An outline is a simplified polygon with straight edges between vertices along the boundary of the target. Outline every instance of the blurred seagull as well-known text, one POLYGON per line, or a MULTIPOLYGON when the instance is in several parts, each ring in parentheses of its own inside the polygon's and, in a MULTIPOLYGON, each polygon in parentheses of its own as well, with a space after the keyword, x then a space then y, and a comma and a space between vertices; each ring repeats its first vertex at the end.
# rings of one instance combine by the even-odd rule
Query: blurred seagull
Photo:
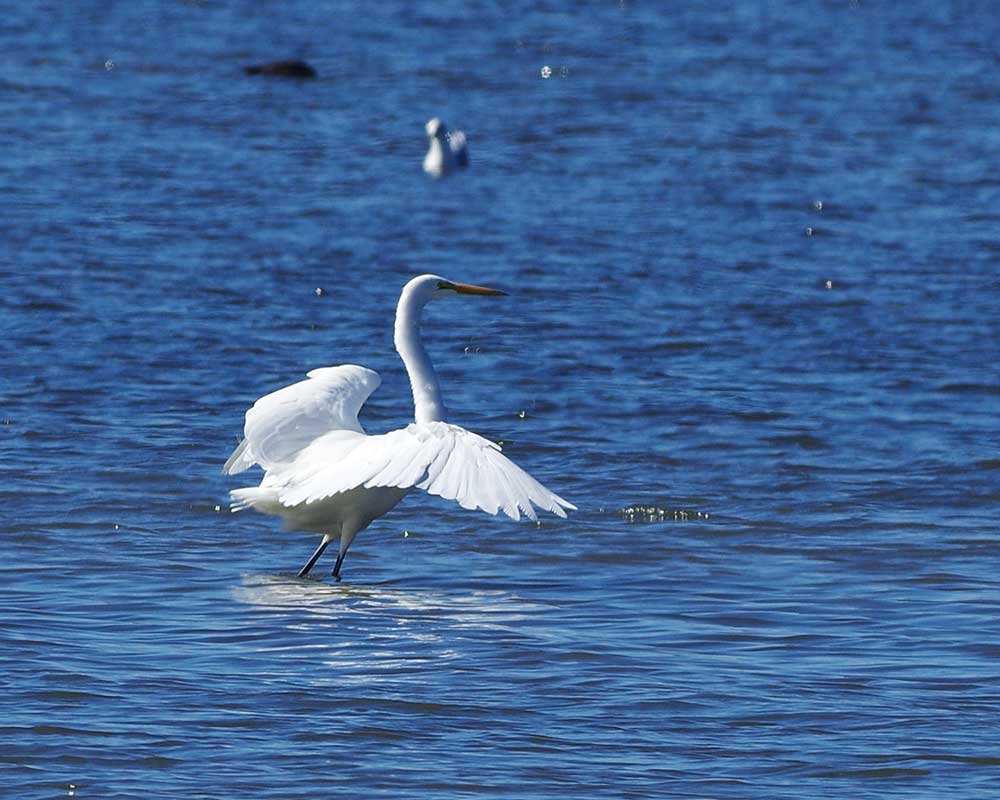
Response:
POLYGON ((445 173, 454 169, 467 167, 469 162, 465 134, 461 131, 448 131, 445 125, 440 119, 435 117, 428 121, 425 127, 429 140, 429 148, 423 162, 423 170, 434 177, 439 177, 445 173))
POLYGON ((260 398, 246 414, 244 438, 223 467, 226 474, 237 474, 258 463, 266 472, 259 486, 231 490, 233 512, 247 508, 282 517, 287 529, 320 532, 323 540, 298 575, 306 576, 333 538, 339 537, 339 552, 332 575, 339 581, 344 558, 357 533, 398 504, 413 487, 457 502, 466 509, 480 509, 494 515, 501 511, 513 519, 536 519, 534 506, 564 518, 575 506, 556 495, 503 455, 498 445, 446 420, 439 382, 420 336, 421 313, 427 302, 461 296, 502 296, 504 291, 449 281, 437 275, 423 275, 410 280, 403 289, 395 312, 394 343, 407 371, 414 400, 415 422, 382 435, 367 435, 357 419, 362 405, 380 383, 378 373, 360 366, 348 365, 313 369, 306 379, 260 398))

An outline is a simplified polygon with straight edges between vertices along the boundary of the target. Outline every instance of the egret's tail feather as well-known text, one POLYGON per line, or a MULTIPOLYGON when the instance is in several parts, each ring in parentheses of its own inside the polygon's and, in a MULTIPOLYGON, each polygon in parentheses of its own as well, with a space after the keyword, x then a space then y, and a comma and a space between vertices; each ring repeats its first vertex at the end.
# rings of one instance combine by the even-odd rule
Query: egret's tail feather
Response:
POLYGON ((231 505, 231 511, 236 512, 251 508, 264 513, 277 513, 280 504, 276 490, 258 487, 247 487, 230 491, 231 505))

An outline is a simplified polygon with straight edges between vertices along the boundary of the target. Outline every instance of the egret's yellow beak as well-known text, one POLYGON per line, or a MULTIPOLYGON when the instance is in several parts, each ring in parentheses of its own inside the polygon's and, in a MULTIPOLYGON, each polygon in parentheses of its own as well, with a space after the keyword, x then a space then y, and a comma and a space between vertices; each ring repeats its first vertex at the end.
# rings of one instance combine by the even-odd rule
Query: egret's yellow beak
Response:
POLYGON ((491 288, 474 285, 455 283, 448 281, 442 281, 438 287, 442 289, 449 289, 461 294, 497 296, 506 296, 507 292, 491 288))

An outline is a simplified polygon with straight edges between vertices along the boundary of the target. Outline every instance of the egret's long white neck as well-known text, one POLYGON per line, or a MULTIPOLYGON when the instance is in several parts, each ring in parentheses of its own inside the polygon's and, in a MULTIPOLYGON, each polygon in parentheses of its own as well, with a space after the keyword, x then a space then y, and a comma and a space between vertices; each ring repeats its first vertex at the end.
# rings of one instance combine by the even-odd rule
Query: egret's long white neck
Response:
POLYGON ((427 300, 417 292, 404 290, 398 302, 394 328, 394 340, 395 346, 405 365, 412 389, 416 422, 443 421, 446 413, 441 395, 440 386, 433 366, 420 338, 421 311, 427 300))

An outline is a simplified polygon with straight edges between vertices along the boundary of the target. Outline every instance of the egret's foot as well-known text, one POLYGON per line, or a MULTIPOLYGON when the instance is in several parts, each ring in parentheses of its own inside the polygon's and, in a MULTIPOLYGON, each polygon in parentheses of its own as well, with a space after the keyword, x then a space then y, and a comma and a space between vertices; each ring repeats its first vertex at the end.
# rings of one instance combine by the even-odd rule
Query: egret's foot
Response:
POLYGON ((338 554, 338 556, 334 568, 332 572, 332 576, 336 579, 337 583, 341 581, 341 577, 340 572, 342 564, 346 555, 346 552, 342 552, 338 554))
POLYGON ((319 546, 309 560, 298 573, 298 577, 302 578, 308 575, 309 572, 322 554, 330 542, 332 537, 325 534, 319 546))

